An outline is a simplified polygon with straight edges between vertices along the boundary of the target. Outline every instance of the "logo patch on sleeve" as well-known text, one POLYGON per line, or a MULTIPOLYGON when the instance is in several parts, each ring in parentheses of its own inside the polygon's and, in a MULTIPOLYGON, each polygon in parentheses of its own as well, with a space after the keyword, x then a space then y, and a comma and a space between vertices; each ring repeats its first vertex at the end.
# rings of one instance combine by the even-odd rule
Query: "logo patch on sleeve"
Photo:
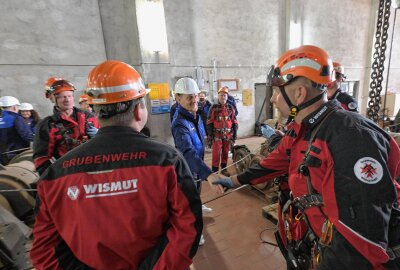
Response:
POLYGON ((357 108, 357 104, 355 102, 351 102, 348 104, 348 108, 352 110, 353 110, 357 108))
POLYGON ((354 172, 357 178, 361 181, 368 184, 375 184, 381 180, 383 176, 383 170, 382 166, 376 159, 369 157, 363 157, 357 161, 354 167, 354 172))

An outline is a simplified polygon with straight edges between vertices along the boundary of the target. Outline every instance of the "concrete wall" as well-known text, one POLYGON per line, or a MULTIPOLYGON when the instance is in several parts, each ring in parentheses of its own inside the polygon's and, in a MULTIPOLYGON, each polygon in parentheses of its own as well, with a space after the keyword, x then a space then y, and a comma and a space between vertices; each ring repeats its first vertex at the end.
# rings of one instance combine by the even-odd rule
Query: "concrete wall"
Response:
MULTIPOLYGON (((349 79, 362 82, 359 97, 364 110, 367 98, 371 60, 377 0, 345 0, 340 2, 329 0, 324 1, 314 0, 264 0, 242 1, 183 0, 163 1, 168 51, 158 54, 144 50, 140 34, 146 27, 138 23, 138 4, 143 4, 144 0, 39 0, 35 1, 21 0, 7 0, 2 2, 0 32, 0 95, 16 95, 20 100, 32 102, 43 116, 51 113, 51 104, 43 98, 43 83, 49 76, 63 76, 73 82, 79 89, 83 89, 88 71, 95 65, 107 59, 122 60, 132 65, 142 73, 145 82, 168 82, 172 90, 177 77, 188 76, 198 79, 201 85, 215 95, 217 79, 240 79, 240 90, 231 93, 240 100, 243 88, 254 89, 254 83, 264 83, 268 68, 288 46, 290 20, 296 19, 302 23, 302 44, 316 44, 327 50, 333 58, 344 65, 349 79)), ((400 90, 400 83, 398 74, 400 62, 400 23, 397 21, 388 89, 400 90)), ((162 141, 172 143, 168 114, 150 115, 149 124, 153 136, 162 141)), ((238 103, 239 115, 239 137, 253 135, 255 118, 253 106, 244 107, 241 99, 238 103)))
POLYGON ((50 113, 52 106, 44 97, 43 85, 49 76, 61 76, 72 81, 78 89, 83 89, 89 69, 98 63, 106 59, 104 41, 100 23, 99 8, 97 0, 58 0, 46 1, 40 0, 36 1, 22 0, 10 1, 2 1, 0 32, 0 95, 13 95, 19 98, 21 102, 31 102, 43 117, 50 113))
POLYGON ((231 92, 240 99, 238 103, 239 136, 248 136, 253 134, 254 126, 254 107, 244 107, 241 101, 241 90, 245 88, 254 89, 254 83, 265 81, 266 66, 273 61, 273 57, 278 54, 279 46, 279 31, 277 31, 279 23, 279 1, 270 1, 260 0, 247 2, 243 1, 214 1, 210 0, 200 1, 177 0, 179 1, 164 1, 170 53, 171 85, 175 76, 181 76, 188 75, 198 79, 196 75, 201 74, 204 81, 204 89, 209 90, 212 96, 216 94, 217 85, 215 79, 230 79, 235 78, 240 79, 240 90, 231 92), (262 16, 255 16, 255 14, 262 14, 262 16), (214 70, 213 63, 217 64, 214 70))
MULTIPOLYGON (((343 1, 339 4, 334 1, 303 0, 304 6, 303 20, 304 22, 304 44, 313 44, 324 48, 330 55, 333 61, 340 62, 345 68, 346 75, 348 80, 360 80, 360 89, 364 89, 365 76, 368 76, 368 67, 370 66, 368 53, 372 44, 370 38, 370 30, 371 16, 371 0, 343 1)), ((360 90, 358 99, 368 94, 360 90)))

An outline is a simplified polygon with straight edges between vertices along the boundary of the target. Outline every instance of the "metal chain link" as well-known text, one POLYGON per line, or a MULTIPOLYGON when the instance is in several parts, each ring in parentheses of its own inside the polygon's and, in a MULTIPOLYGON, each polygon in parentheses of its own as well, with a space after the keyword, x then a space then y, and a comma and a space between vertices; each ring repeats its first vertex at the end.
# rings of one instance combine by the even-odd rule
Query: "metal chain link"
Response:
POLYGON ((370 99, 368 103, 367 116, 374 121, 378 123, 379 117, 380 103, 381 99, 382 83, 383 79, 384 63, 386 58, 385 53, 387 47, 386 43, 388 36, 387 32, 389 27, 390 10, 391 0, 380 0, 379 2, 378 15, 376 27, 376 32, 375 36, 376 40, 374 45, 375 51, 373 55, 374 60, 372 66, 371 80, 370 87, 369 97, 370 99))

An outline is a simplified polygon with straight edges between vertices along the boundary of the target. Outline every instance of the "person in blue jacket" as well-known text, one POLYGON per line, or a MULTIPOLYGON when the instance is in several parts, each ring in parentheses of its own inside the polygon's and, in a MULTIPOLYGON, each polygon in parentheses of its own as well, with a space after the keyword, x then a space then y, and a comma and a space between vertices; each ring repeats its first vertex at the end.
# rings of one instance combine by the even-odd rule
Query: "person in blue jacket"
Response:
POLYGON ((31 129, 33 134, 35 134, 36 128, 36 126, 40 120, 40 118, 38 112, 34 110, 32 104, 28 103, 21 103, 20 107, 19 108, 19 113, 23 118, 25 122, 31 129))
POLYGON ((18 107, 21 105, 17 98, 10 96, 4 96, 0 98, 0 102, 2 107, 2 112, 0 118, 0 161, 2 165, 7 165, 10 160, 24 149, 28 148, 33 140, 34 135, 32 131, 28 125, 24 121, 21 115, 18 114, 18 107), (17 150, 21 149, 21 151, 17 150))
MULTIPOLYGON (((198 103, 199 99, 198 95, 200 91, 195 81, 190 78, 181 78, 176 82, 174 90, 175 94, 175 98, 179 106, 176 107, 176 111, 173 121, 172 119, 171 129, 176 148, 182 153, 192 172, 194 179, 197 180, 196 185, 200 193, 202 180, 211 180, 208 178, 213 177, 211 169, 204 163, 204 151, 205 147, 204 142, 205 131, 203 123, 198 111, 198 103)), ((207 213, 213 210, 203 205, 203 213, 207 213)), ((204 238, 202 237, 199 244, 204 244, 204 238)))

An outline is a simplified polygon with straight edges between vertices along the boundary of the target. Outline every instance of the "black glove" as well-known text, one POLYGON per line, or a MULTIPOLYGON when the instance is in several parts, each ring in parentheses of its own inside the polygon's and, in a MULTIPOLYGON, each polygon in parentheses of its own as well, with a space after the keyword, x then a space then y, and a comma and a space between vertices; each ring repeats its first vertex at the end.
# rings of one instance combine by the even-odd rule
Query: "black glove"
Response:
POLYGON ((212 143, 213 145, 214 138, 210 136, 208 136, 207 139, 207 146, 210 148, 212 148, 212 143))

